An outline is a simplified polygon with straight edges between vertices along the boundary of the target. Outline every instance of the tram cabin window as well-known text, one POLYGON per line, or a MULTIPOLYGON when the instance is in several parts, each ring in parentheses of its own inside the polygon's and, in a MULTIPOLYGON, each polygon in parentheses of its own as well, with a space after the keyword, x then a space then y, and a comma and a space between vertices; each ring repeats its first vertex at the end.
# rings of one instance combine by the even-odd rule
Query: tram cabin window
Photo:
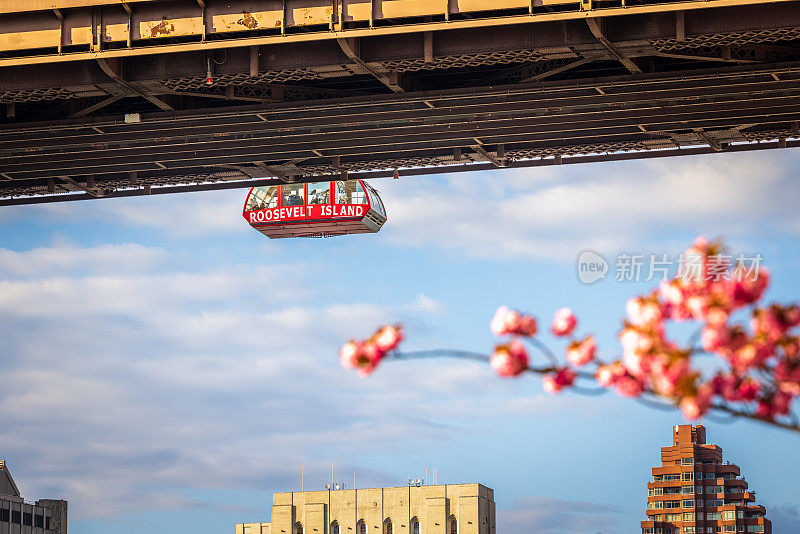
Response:
POLYGON ((271 186, 269 187, 260 187, 254 188, 248 200, 246 211, 252 211, 277 207, 278 203, 278 194, 279 188, 276 186, 271 186))
POLYGON ((283 207, 294 206, 301 206, 305 204, 305 197, 304 184, 293 184, 289 185, 283 185, 283 207))
POLYGON ((349 180, 347 181, 336 181, 336 204, 367 204, 366 193, 358 180, 349 180))
POLYGON ((316 183, 309 183, 308 187, 309 195, 309 205, 320 204, 330 204, 330 182, 318 182, 316 183))

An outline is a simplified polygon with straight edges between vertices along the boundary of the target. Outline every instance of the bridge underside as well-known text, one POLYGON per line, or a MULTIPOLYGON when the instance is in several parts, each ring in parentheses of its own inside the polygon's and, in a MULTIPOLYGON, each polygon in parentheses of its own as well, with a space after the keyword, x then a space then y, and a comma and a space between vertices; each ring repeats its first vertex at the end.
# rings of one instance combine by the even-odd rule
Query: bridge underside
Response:
POLYGON ((0 147, 0 205, 178 192, 347 176, 374 177, 559 164, 798 146, 800 129, 800 2, 685 1, 656 3, 644 1, 593 2, 493 0, 486 5, 505 9, 467 11, 466 7, 485 7, 482 0, 451 0, 427 12, 418 7, 437 3, 414 0, 372 0, 370 12, 351 10, 354 4, 340 0, 235 1, 115 2, 108 0, 31 0, 41 11, 18 13, 10 1, 0 0, 0 147), (317 10, 305 20, 298 15, 304 1, 317 10), (282 6, 274 24, 267 14, 275 4, 282 6))

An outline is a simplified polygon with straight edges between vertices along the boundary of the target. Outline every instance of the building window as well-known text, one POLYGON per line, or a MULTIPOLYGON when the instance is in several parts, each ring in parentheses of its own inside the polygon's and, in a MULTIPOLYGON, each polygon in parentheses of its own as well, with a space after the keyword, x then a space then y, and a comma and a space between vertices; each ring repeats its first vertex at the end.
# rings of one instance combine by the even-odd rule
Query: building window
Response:
POLYGON ((694 458, 692 457, 685 457, 681 458, 681 464, 684 465, 693 465, 694 463, 694 458))
POLYGON ((450 522, 450 529, 449 534, 458 534, 458 529, 457 520, 453 517, 450 522))
POLYGON ((34 520, 34 526, 38 528, 43 528, 44 524, 44 516, 42 515, 35 515, 34 520))
POLYGON ((646 527, 642 528, 642 534, 654 534, 654 529, 651 527, 646 527))
POLYGON ((293 534, 303 534, 303 527, 301 523, 299 522, 298 521, 295 525, 293 534))
POLYGON ((706 473, 705 474, 705 479, 710 480, 712 480, 716 478, 715 474, 713 473, 708 472, 706 473))
POLYGON ((683 533, 686 534, 695 534, 695 527, 693 526, 688 526, 683 528, 683 533))
POLYGON ((683 507, 686 508, 694 508, 695 504, 695 502, 692 498, 692 500, 683 500, 683 507))
POLYGON ((0 522, 4 522, 8 523, 10 518, 10 514, 8 509, 0 509, 0 522))
POLYGON ((384 522, 383 526, 383 530, 384 534, 392 534, 393 530, 393 526, 391 520, 387 518, 384 522))
POLYGON ((682 489, 682 493, 685 494, 693 494, 694 490, 694 486, 683 486, 682 489))
POLYGON ((333 534, 339 534, 339 525, 337 521, 333 521, 331 524, 330 529, 330 533, 333 534))
POLYGON ((420 534, 420 527, 418 519, 416 517, 411 519, 411 534, 420 534))
POLYGON ((694 480, 694 473, 692 472, 684 472, 682 475, 682 480, 686 481, 690 481, 694 480))
POLYGON ((687 512, 683 514, 683 521, 694 521, 695 519, 695 513, 691 512, 687 512))
POLYGON ((45 529, 47 530, 51 530, 51 519, 50 517, 46 517, 45 520, 45 529))
POLYGON ((33 515, 30 513, 24 513, 23 516, 23 525, 26 526, 33 526, 33 515))
POLYGON ((12 511, 11 514, 11 523, 16 524, 20 524, 21 522, 21 512, 19 511, 12 511))
POLYGON ((724 532, 735 532, 736 526, 734 525, 725 525, 724 528, 724 532))
POLYGON ((366 526, 364 520, 359 520, 358 524, 357 525, 357 534, 366 534, 366 526))

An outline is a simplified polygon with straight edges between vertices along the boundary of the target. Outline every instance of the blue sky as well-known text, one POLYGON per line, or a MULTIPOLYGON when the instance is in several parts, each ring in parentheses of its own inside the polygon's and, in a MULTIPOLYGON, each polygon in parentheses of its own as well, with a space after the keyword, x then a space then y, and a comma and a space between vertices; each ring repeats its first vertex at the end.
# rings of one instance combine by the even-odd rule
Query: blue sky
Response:
MULTIPOLYGON (((579 315, 581 328, 599 334, 602 356, 613 357, 625 300, 653 284, 603 281, 587 287, 576 279, 575 260, 580 250, 593 249, 612 261, 618 253, 677 254, 697 235, 724 236, 734 252, 761 253, 774 278, 769 298, 791 302, 800 296, 799 152, 786 151, 489 172, 376 181, 390 218, 380 234, 320 240, 267 240, 240 217, 245 190, 0 209, 0 448, 26 498, 68 498, 72 534, 163 532, 186 528, 200 534, 231 532, 235 523, 268 520, 271 492, 300 489, 300 460, 304 462, 306 488, 322 488, 333 464, 336 478, 351 484, 355 469, 358 487, 399 484, 436 466, 442 483, 479 481, 494 488, 502 534, 636 532, 644 513, 647 478, 680 415, 655 411, 610 394, 600 398, 544 394, 538 379, 500 380, 486 366, 450 361, 392 362, 366 381, 338 367, 337 348, 350 337, 367 335, 382 321, 404 322, 410 349, 442 347, 489 351, 493 342, 487 324, 500 304, 531 311, 546 323, 558 307, 571 306, 579 315)), ((727 459, 739 463, 761 503, 769 507, 778 534, 800 529, 799 438, 752 423, 725 424, 705 419, 710 441, 722 445, 727 459)))

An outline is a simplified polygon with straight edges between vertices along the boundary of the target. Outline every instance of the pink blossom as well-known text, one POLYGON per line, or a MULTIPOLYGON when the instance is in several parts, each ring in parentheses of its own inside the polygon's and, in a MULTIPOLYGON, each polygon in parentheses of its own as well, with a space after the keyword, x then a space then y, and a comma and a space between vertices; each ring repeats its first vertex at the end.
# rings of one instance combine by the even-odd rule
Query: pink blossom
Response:
POLYGON ((714 394, 722 396, 725 400, 732 401, 737 401, 741 399, 739 388, 740 381, 739 378, 731 374, 717 374, 710 382, 714 394))
POLYGON ((649 352, 653 347, 653 341, 652 336, 638 329, 630 327, 623 329, 619 336, 622 347, 625 354, 643 354, 649 352))
POLYGON ((630 376, 621 376, 616 382, 615 386, 618 393, 623 396, 630 397, 638 397, 643 393, 644 385, 638 380, 630 376))
POLYGON ((567 308, 561 308, 555 312, 555 313, 551 329, 554 335, 559 336, 569 336, 575 328, 577 324, 577 319, 571 309, 567 308))
POLYGON ((709 387, 701 387, 695 395, 688 395, 683 397, 679 404, 681 410, 685 417, 690 420, 697 420, 705 414, 711 406, 711 402, 713 395, 709 387))
POLYGON ((377 332, 374 336, 375 345, 381 350, 385 352, 389 352, 395 349, 403 339, 402 325, 391 326, 393 325, 385 325, 377 331, 377 332))
POLYGON ((772 402, 774 411, 777 415, 785 415, 789 414, 791 403, 794 397, 790 394, 782 391, 778 391, 775 395, 772 402))
POLYGON ((662 281, 659 290, 662 301, 665 303, 665 312, 671 319, 681 321, 690 318, 691 314, 687 307, 686 303, 689 293, 688 289, 680 278, 669 281, 662 281))
POLYGON ((365 377, 371 374, 375 369, 385 354, 385 352, 379 349, 374 342, 368 341, 355 341, 351 340, 344 345, 340 351, 340 363, 347 369, 357 369, 358 376, 365 377))
POLYGON ((760 401, 757 407, 756 412, 756 416, 760 418, 768 420, 772 420, 775 414, 775 409, 770 400, 765 399, 760 401))
POLYGON ((547 392, 553 394, 558 393, 565 388, 571 386, 577 377, 576 373, 567 367, 564 367, 553 373, 546 374, 543 378, 543 389, 547 392))
POLYGON ((358 367, 358 361, 361 349, 361 342, 356 342, 352 340, 345 343, 340 350, 340 361, 343 367, 347 369, 354 369, 358 367))
POLYGON ((496 312, 490 324, 491 331, 497 336, 510 335, 518 335, 526 337, 532 337, 538 332, 538 325, 536 319, 531 316, 522 314, 501 305, 496 312))
POLYGON ((529 357, 523 343, 518 339, 514 339, 509 344, 496 346, 495 350, 490 359, 490 366, 502 377, 510 377, 519 375, 528 368, 529 361, 529 357))
POLYGON ((618 361, 616 361, 608 365, 601 365, 598 369, 595 376, 598 383, 601 387, 608 388, 614 386, 616 382, 627 374, 624 366, 618 361))
POLYGON ((626 309, 630 322, 635 326, 648 326, 658 322, 662 319, 662 308, 654 296, 649 298, 639 297, 632 298, 627 301, 626 309))
POLYGON ((733 271, 728 288, 729 293, 735 307, 739 307, 748 305, 760 300, 769 283, 770 277, 768 270, 762 268, 756 273, 746 273, 744 267, 740 265, 733 271))
POLYGON ((707 352, 714 352, 726 346, 731 338, 729 330, 723 326, 705 326, 702 331, 701 342, 702 348, 707 352))
POLYGON ((569 363, 575 366, 583 366, 594 360, 597 346, 594 337, 590 335, 579 342, 573 341, 569 346, 567 350, 566 357, 569 363))
POLYGON ((681 358, 671 362, 665 358, 658 358, 652 362, 650 378, 653 388, 659 393, 666 396, 673 396, 677 393, 679 383, 689 375, 689 364, 687 358, 681 358))

